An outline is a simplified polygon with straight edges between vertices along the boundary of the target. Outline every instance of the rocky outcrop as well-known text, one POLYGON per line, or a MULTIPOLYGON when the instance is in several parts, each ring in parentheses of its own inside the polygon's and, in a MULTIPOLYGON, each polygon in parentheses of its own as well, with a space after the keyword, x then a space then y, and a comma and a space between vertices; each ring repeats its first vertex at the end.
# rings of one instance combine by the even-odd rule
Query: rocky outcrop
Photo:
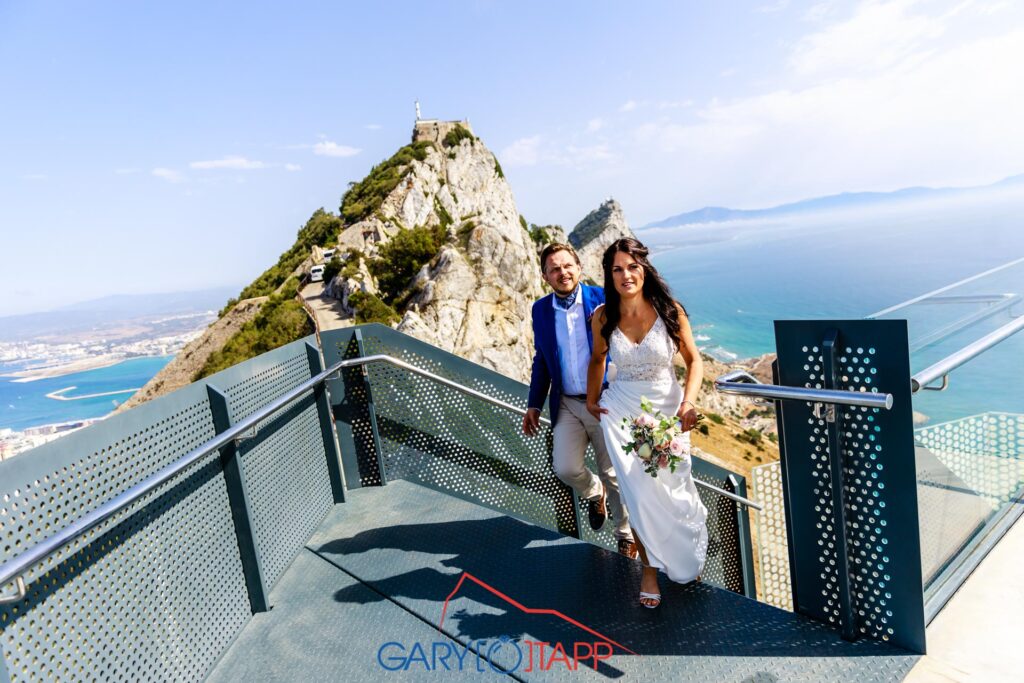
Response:
POLYGON ((635 237, 628 225, 621 207, 616 200, 609 198, 596 209, 592 211, 574 227, 568 236, 569 243, 574 247, 580 257, 584 278, 595 284, 603 284, 602 255, 611 243, 623 237, 635 237))
POLYGON ((223 316, 209 326, 202 335, 185 346, 175 358, 128 400, 118 407, 117 412, 126 410, 190 384, 195 376, 205 365, 207 361, 214 352, 222 349, 229 339, 244 325, 255 317, 268 297, 257 297, 240 301, 223 316))
MULTIPOLYGON (((445 236, 437 254, 412 277, 408 294, 401 303, 399 331, 520 380, 528 380, 529 359, 532 355, 532 330, 530 308, 534 300, 543 295, 536 247, 520 221, 512 193, 495 156, 477 139, 469 135, 452 144, 436 143, 428 146, 422 159, 410 161, 399 184, 383 200, 372 216, 345 229, 338 241, 343 248, 358 248, 369 258, 375 258, 398 231, 418 227, 444 229, 445 236)), ((359 276, 331 284, 331 295, 341 298, 358 289, 369 292, 374 285, 368 270, 359 276)))

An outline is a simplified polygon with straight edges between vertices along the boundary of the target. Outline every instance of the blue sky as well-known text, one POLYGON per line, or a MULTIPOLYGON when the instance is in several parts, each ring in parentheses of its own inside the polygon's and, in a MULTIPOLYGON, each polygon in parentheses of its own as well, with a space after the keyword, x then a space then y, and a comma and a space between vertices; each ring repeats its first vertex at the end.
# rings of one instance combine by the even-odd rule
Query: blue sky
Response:
POLYGON ((603 2, 266 3, 254 2, 1 2, 0 11, 0 316, 116 293, 170 291, 247 283, 278 257, 316 207, 336 210, 343 189, 408 140, 417 97, 426 117, 467 118, 500 159, 522 212, 531 222, 572 225, 608 195, 620 200, 633 226, 706 205, 752 208, 835 192, 926 185, 979 185, 1024 171, 1024 78, 1024 5, 996 0, 914 0, 619 3, 603 2))

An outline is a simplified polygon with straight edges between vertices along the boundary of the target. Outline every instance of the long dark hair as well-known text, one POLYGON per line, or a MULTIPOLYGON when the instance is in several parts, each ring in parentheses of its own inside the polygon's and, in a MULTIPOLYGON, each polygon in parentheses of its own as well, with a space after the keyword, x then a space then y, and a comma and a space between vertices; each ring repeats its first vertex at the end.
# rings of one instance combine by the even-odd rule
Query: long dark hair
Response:
POLYGON ((681 329, 677 301, 673 298, 669 287, 648 259, 649 250, 640 242, 634 238, 627 237, 618 239, 607 248, 603 255, 602 261, 604 273, 605 309, 605 321, 600 331, 606 342, 610 344, 610 335, 617 326, 621 318, 620 304, 621 298, 615 287, 612 272, 612 267, 616 253, 624 253, 630 256, 643 267, 644 273, 643 295, 653 306, 665 325, 677 349, 681 341, 681 329))

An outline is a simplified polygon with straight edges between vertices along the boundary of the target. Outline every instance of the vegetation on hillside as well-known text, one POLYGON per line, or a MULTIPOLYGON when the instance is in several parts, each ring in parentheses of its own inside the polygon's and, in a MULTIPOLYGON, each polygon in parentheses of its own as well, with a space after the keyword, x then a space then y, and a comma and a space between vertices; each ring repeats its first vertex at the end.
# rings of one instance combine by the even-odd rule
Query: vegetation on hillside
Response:
POLYGON ((473 141, 477 138, 467 129, 463 126, 458 124, 448 132, 442 142, 443 147, 448 148, 458 146, 464 138, 473 141))
POLYGON ((355 309, 355 319, 358 324, 378 322, 389 325, 399 321, 401 318, 395 309, 373 294, 359 291, 352 293, 349 297, 349 302, 355 309))
POLYGON ((414 160, 422 161, 426 159, 429 148, 434 147, 434 143, 430 141, 419 141, 401 148, 390 158, 373 167, 368 175, 360 182, 351 183, 348 190, 343 196, 340 211, 341 218, 350 225, 367 218, 378 210, 383 201, 397 186, 404 174, 406 167, 414 160))
POLYGON ((411 280, 425 263, 431 260, 439 251, 447 236, 446 226, 438 226, 432 227, 420 226, 410 229, 398 231, 388 242, 380 247, 379 256, 368 263, 369 270, 376 277, 383 302, 392 307, 397 305, 401 308, 403 295, 411 280))
POLYGON ((297 279, 292 278, 264 304, 255 318, 247 323, 234 335, 230 338, 223 348, 213 353, 192 381, 197 380, 313 333, 313 327, 302 304, 296 300, 299 283, 297 279))
POLYGON ((243 289, 238 298, 230 299, 218 315, 222 316, 240 300, 255 297, 271 295, 290 277, 298 266, 309 256, 311 248, 315 245, 325 245, 335 241, 342 227, 342 222, 337 216, 320 208, 315 211, 307 222, 298 232, 296 240, 292 247, 281 255, 275 265, 268 269, 249 285, 243 289))

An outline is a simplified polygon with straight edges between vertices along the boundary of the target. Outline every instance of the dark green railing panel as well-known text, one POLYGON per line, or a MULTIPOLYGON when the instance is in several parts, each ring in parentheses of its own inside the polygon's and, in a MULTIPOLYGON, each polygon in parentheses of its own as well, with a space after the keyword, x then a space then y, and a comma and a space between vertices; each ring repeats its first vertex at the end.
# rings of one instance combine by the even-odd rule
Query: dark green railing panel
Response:
MULTIPOLYGON (((201 680, 250 618, 254 599, 253 554, 271 586, 334 502, 316 392, 312 392, 265 422, 238 446, 233 477, 225 477, 222 453, 215 452, 25 573, 29 591, 21 602, 0 606, 0 648, 5 672, 13 680, 201 680), (249 539, 238 533, 239 512, 251 526, 249 539), (249 510, 238 510, 239 500, 248 500, 249 510)), ((0 463, 0 562, 8 561, 212 438, 228 422, 245 417, 310 377, 309 337, 238 365, 171 394, 0 463), (221 392, 217 407, 209 400, 221 392)))
MULTIPOLYGON (((248 491, 256 543, 267 586, 273 586, 334 503, 328 459, 314 394, 310 394, 261 424, 254 436, 240 442, 238 449, 248 491)), ((316 343, 313 336, 281 347, 210 377, 207 381, 228 395, 232 421, 236 423, 312 376, 306 342, 316 343)))
MULTIPOLYGON (((27 573, 28 593, 23 601, 0 607, 0 645, 11 680, 89 680, 98 679, 196 680, 216 661, 251 614, 228 497, 217 452, 204 462, 61 550, 27 573)), ((0 463, 0 561, 9 560, 215 435, 205 385, 194 385, 0 463)))
MULTIPOLYGON (((386 363, 368 364, 366 375, 352 370, 330 386, 340 436, 356 450, 346 461, 346 477, 350 487, 355 479, 363 485, 379 485, 383 480, 407 479, 609 548, 615 547, 611 521, 599 533, 580 523, 579 505, 571 491, 554 476, 551 464, 550 427, 542 425, 540 435, 526 438, 521 432, 521 416, 386 363), (384 471, 381 477, 375 447, 379 447, 384 471), (372 414, 364 405, 372 391, 372 414), (374 443, 373 417, 380 445, 374 443)), ((528 386, 512 379, 380 325, 367 325, 354 328, 321 334, 326 364, 361 355, 386 354, 516 406, 526 406, 528 386)), ((703 578, 711 583, 750 595, 754 586, 749 551, 749 522, 743 529, 734 503, 721 495, 700 488, 701 496, 709 510, 710 554, 703 578), (739 548, 744 541, 748 546, 746 556, 739 548)), ((694 457, 694 474, 726 490, 730 472, 694 457)), ((595 468, 592 451, 588 450, 589 467, 595 468)))
POLYGON ((892 394, 892 410, 836 405, 834 415, 805 401, 783 401, 778 415, 795 610, 841 629, 848 639, 862 635, 887 641, 916 652, 925 652, 925 635, 908 342, 906 320, 858 320, 850 321, 776 321, 779 383, 788 386, 892 394))

